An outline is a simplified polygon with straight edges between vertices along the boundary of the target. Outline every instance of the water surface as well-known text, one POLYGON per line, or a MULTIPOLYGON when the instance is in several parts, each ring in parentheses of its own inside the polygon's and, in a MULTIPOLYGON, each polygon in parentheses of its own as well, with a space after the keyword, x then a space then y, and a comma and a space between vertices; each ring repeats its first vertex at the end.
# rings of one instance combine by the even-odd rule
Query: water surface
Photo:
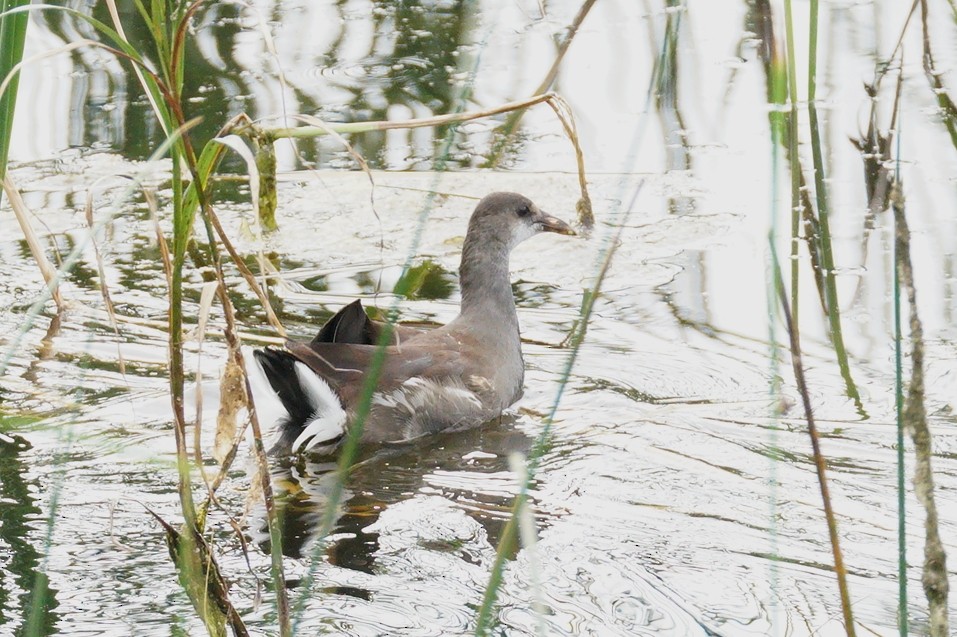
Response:
MULTIPOLYGON (((314 575, 301 630, 337 634, 468 635, 517 483, 507 456, 526 452, 543 427, 571 351, 563 347, 615 229, 626 226, 558 410, 532 496, 540 542, 508 562, 498 618, 504 634, 635 635, 843 635, 829 546, 806 428, 788 361, 772 363, 770 339, 785 343, 783 326, 768 319, 766 237, 777 192, 780 232, 787 232, 787 185, 774 189, 764 80, 747 3, 692 2, 675 12, 656 3, 602 2, 588 15, 555 84, 576 112, 598 225, 588 238, 538 237, 516 249, 512 263, 527 368, 525 397, 502 421, 462 435, 437 437, 403 450, 367 450, 347 490, 331 542, 317 545, 313 532, 327 502, 331 467, 324 458, 275 463, 274 484, 281 501, 287 571, 294 600, 314 575), (678 16, 680 129, 646 96, 670 17, 678 16), (536 596, 548 612, 532 611, 536 596)), ((178 584, 158 527, 143 505, 170 520, 179 520, 166 366, 165 285, 151 214, 138 192, 115 204, 129 182, 116 176, 146 172, 165 203, 167 164, 140 165, 158 142, 132 77, 103 51, 53 57, 24 76, 11 168, 50 251, 81 253, 62 290, 70 308, 58 316, 51 304, 29 319, 42 282, 6 204, 0 217, 0 319, 5 353, 19 337, 3 379, 3 413, 17 415, 0 436, 3 520, 0 524, 0 627, 15 632, 22 623, 37 569, 47 573, 54 603, 46 633, 163 635, 204 630, 178 584), (97 238, 105 269, 100 274, 83 207, 91 187, 98 220, 115 214, 97 238), (120 322, 113 327, 99 287, 105 282, 120 322)), ((374 187, 332 140, 280 146, 280 231, 263 239, 256 233, 245 185, 221 188, 218 212, 248 263, 267 257, 283 274, 269 291, 290 334, 310 338, 321 321, 357 295, 370 307, 387 308, 408 254, 427 284, 398 304, 403 320, 445 322, 457 314, 456 270, 465 222, 477 198, 492 190, 520 190, 553 214, 571 220, 578 194, 572 149, 550 110, 540 106, 527 114, 498 171, 478 170, 492 155, 492 121, 459 128, 445 158, 444 130, 358 135, 350 141, 376 168, 374 187)), ((263 117, 302 112, 337 120, 404 118, 493 105, 529 94, 548 70, 559 36, 579 8, 575 3, 523 3, 259 3, 255 12, 216 2, 199 13, 188 83, 208 136, 237 111, 263 117), (256 24, 268 19, 279 57, 271 57, 256 24)), ((842 311, 860 405, 846 397, 807 266, 802 273, 801 327, 813 407, 822 431, 857 621, 878 635, 895 632, 897 583, 891 219, 879 216, 865 241, 866 204, 860 153, 844 140, 863 129, 869 102, 861 87, 895 43, 903 13, 892 2, 868 6, 827 5, 826 70, 822 84, 842 311)), ((944 542, 954 547, 957 511, 946 503, 957 482, 955 417, 954 153, 936 119, 918 58, 906 62, 901 151, 927 360, 927 396, 944 542)), ((275 632, 262 513, 255 505, 244 515, 250 482, 243 459, 218 493, 227 512, 241 519, 251 547, 245 556, 220 510, 209 521, 235 602, 255 631, 275 632)), ((214 311, 210 337, 189 346, 190 406, 200 395, 204 442, 210 445, 225 347, 215 333, 222 318, 214 311)), ((909 609, 919 632, 926 613, 919 580, 923 515, 908 492, 909 609)), ((229 280, 244 331, 273 337, 253 296, 233 269, 229 280)), ((69 31, 60 19, 31 25, 31 50, 49 49, 69 31)), ((202 278, 193 271, 187 283, 191 315, 196 316, 202 278)))

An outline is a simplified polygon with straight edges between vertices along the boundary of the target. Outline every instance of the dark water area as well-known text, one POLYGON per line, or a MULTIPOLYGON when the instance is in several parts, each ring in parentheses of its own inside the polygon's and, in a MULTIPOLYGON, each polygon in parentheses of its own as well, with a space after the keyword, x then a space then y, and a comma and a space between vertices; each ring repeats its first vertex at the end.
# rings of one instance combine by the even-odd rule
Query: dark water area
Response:
MULTIPOLYGON (((618 247, 560 402, 530 498, 538 541, 509 555, 497 615, 500 635, 844 635, 811 449, 779 316, 769 318, 768 232, 776 227, 779 255, 788 254, 790 216, 787 162, 774 169, 757 2, 684 2, 598 1, 574 38, 553 85, 574 112, 598 223, 590 236, 533 238, 513 253, 512 269, 526 362, 525 396, 504 417, 479 429, 396 448, 363 449, 325 542, 314 536, 329 502, 333 466, 329 458, 276 459, 272 468, 291 599, 304 602, 300 634, 470 635, 518 485, 514 464, 542 433, 571 353, 565 344, 610 244, 618 247), (655 84, 655 69, 664 69, 670 89, 655 84)), ((31 62, 21 82, 10 169, 50 259, 71 263, 61 287, 67 310, 38 302, 44 284, 5 196, 0 208, 0 415, 0 634, 23 634, 41 572, 50 604, 35 634, 180 635, 205 630, 176 578, 160 529, 145 507, 174 522, 180 520, 167 362, 167 289, 152 213, 138 181, 157 189, 159 226, 169 232, 169 161, 147 161, 163 138, 130 68, 104 49, 83 47, 31 62), (84 211, 89 196, 98 230, 91 234, 84 211)), ((403 322, 446 323, 458 310, 457 268, 467 217, 477 198, 493 190, 519 190, 551 213, 571 222, 579 194, 573 149, 551 109, 542 105, 530 109, 511 138, 503 116, 462 125, 348 135, 348 141, 372 166, 372 182, 332 137, 278 142, 280 230, 263 236, 253 218, 244 162, 233 155, 222 169, 236 179, 218 185, 214 204, 239 252, 254 273, 275 270, 269 297, 291 336, 309 339, 323 321, 355 297, 383 312, 396 302, 403 322)), ((189 115, 203 117, 193 134, 201 144, 237 114, 293 125, 299 113, 334 122, 397 120, 491 107, 530 95, 545 76, 580 5, 572 2, 263 2, 253 4, 205 3, 196 14, 187 49, 186 90, 189 115)), ((859 634, 895 635, 898 585, 892 221, 889 213, 869 217, 861 153, 848 140, 866 129, 872 100, 862 88, 894 48, 908 9, 893 2, 822 3, 821 103, 838 289, 851 370, 862 397, 848 398, 803 247, 799 255, 802 343, 812 405, 823 439, 859 634)), ((900 154, 925 350, 926 388, 943 542, 957 547, 957 416, 956 153, 920 62, 921 33, 912 29, 905 36, 900 154)), ((254 462, 245 443, 208 522, 221 568, 232 581, 231 598, 255 634, 278 634, 263 509, 250 495, 254 462), (226 512, 243 528, 247 553, 234 535, 226 512)), ((212 449, 225 347, 220 309, 214 304, 206 337, 187 341, 187 418, 201 421, 200 445, 212 449)), ((920 585, 923 515, 907 479, 908 606, 914 634, 925 632, 927 611, 920 585)), ((232 265, 226 273, 247 347, 276 341, 260 304, 232 265)), ((47 10, 30 25, 26 57, 96 33, 73 18, 47 10)), ((953 25, 941 10, 931 28, 944 81, 955 87, 953 25)), ((202 273, 188 270, 185 293, 191 329, 200 313, 202 273)), ((130 4, 122 7, 130 41, 149 41, 130 4)), ((795 3, 799 50, 806 41, 806 3, 795 3)), ((104 3, 69 3, 108 23, 104 3)), ((892 91, 877 99, 882 125, 888 121, 892 91)), ((774 4, 776 35, 783 41, 783 16, 774 4)), ((803 123, 801 159, 812 165, 803 123)))

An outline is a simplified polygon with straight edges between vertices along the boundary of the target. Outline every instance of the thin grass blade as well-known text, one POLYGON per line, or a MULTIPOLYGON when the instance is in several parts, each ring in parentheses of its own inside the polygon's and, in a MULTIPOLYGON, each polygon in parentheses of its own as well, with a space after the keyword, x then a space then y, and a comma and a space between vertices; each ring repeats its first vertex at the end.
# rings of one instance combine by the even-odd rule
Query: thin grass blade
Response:
POLYGON ((28 24, 28 13, 17 13, 7 14, 8 10, 29 4, 29 0, 1 0, 0 6, 0 41, 0 79, 10 80, 9 90, 0 95, 0 180, 5 174, 17 95, 19 75, 13 75, 22 58, 28 24))

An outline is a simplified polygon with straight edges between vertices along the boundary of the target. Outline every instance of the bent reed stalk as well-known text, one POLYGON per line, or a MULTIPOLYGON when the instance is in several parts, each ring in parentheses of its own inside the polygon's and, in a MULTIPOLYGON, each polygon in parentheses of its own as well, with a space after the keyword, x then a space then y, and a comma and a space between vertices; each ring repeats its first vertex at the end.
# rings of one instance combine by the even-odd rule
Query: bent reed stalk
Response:
MULTIPOLYGON (((573 146, 575 151, 581 196, 576 205, 579 225, 587 229, 594 225, 594 216, 588 191, 583 155, 571 109, 562 97, 555 93, 549 92, 510 102, 491 108, 404 120, 334 123, 324 122, 309 126, 293 127, 267 127, 246 118, 230 128, 231 132, 248 138, 257 150, 257 165, 261 174, 259 198, 260 217, 265 228, 274 230, 278 227, 275 221, 276 195, 275 157, 272 144, 281 139, 305 139, 328 135, 341 135, 389 130, 447 126, 477 119, 483 119, 506 113, 519 112, 536 105, 546 103, 552 108, 573 146)), ((298 116, 286 115, 284 119, 298 116)))

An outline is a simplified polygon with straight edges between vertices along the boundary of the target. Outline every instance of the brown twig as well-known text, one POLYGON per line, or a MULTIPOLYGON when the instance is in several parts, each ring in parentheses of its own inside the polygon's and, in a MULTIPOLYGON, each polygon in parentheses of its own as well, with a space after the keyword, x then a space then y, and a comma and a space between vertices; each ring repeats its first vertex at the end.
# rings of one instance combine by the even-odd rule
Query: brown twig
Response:
POLYGON ((65 308, 64 301, 60 295, 56 270, 48 260, 30 223, 29 218, 30 213, 9 173, 3 176, 3 190, 7 195, 11 207, 16 217, 32 255, 50 291, 51 296, 61 312, 65 308))
POLYGON ((801 397, 812 447, 814 461, 826 519, 843 612, 846 634, 850 637, 855 637, 855 629, 845 568, 840 543, 836 519, 831 502, 826 475, 826 460, 820 448, 820 436, 817 429, 803 366, 799 332, 790 308, 780 267, 775 257, 773 266, 776 293, 780 300, 789 338, 792 365, 798 390, 801 397))

